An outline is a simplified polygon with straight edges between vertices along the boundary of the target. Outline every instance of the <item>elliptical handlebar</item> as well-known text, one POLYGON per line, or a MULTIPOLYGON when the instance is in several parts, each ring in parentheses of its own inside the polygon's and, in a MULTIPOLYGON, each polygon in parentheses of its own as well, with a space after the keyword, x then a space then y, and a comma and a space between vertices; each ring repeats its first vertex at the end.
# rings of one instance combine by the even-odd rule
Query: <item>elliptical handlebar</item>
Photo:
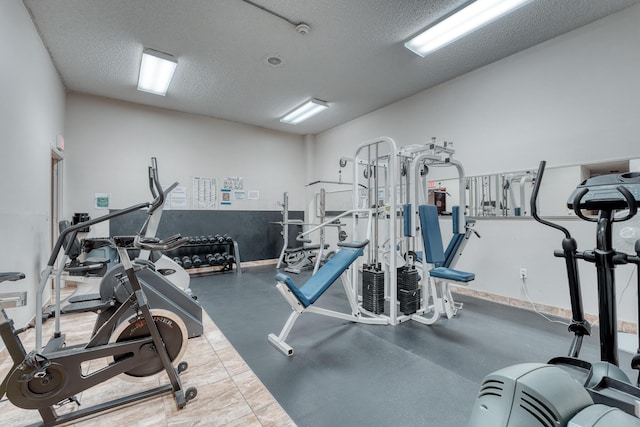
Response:
POLYGON ((554 251, 554 256, 564 258, 565 262, 572 312, 572 319, 568 329, 575 334, 568 353, 569 357, 576 357, 579 355, 584 335, 590 335, 591 329, 589 322, 585 319, 584 315, 577 262, 578 259, 589 259, 589 255, 584 253, 580 254, 577 251, 577 243, 570 233, 569 230, 562 226, 540 218, 537 211, 537 206, 538 196, 546 164, 544 160, 539 163, 538 171, 530 201, 532 217, 538 222, 542 224, 561 231, 565 236, 562 242, 562 251, 554 251))
POLYGON ((150 206, 149 201, 131 206, 91 220, 78 223, 67 228, 60 232, 60 234, 52 251, 51 255, 47 264, 49 267, 53 267, 57 258, 66 236, 72 233, 72 239, 74 239, 76 234, 80 229, 93 225, 142 209, 146 208, 150 206))
MULTIPOLYGON (((625 208, 629 211, 627 215, 621 218, 613 218, 611 222, 622 222, 630 219, 637 214, 637 204, 633 195, 625 186, 620 185, 615 188, 624 197, 627 207, 625 208)), ((582 214, 581 208, 582 200, 589 191, 589 187, 586 187, 577 192, 573 200, 573 209, 578 217, 586 221, 592 222, 596 222, 599 220, 594 217, 590 218, 582 214)))
MULTIPOLYGON (((71 235, 72 241, 79 230, 114 218, 128 214, 135 211, 148 208, 149 215, 157 209, 163 206, 165 198, 165 193, 162 189, 158 175, 157 160, 155 157, 151 157, 151 165, 148 169, 149 175, 149 187, 154 200, 151 202, 140 203, 120 210, 115 211, 100 217, 73 225, 61 231, 52 251, 47 266, 53 267, 65 240, 66 236, 71 235)), ((167 191, 167 193, 177 186, 175 182, 167 191)))
POLYGON ((150 159, 152 164, 149 168, 149 184, 151 192, 154 198, 153 202, 149 205, 149 214, 164 205, 165 194, 160 183, 159 176, 158 178, 157 160, 154 156, 150 159))
POLYGON ((532 217, 538 222, 542 224, 556 229, 564 233, 565 237, 568 239, 572 238, 570 232, 564 227, 546 220, 540 218, 537 211, 537 207, 538 195, 545 169, 546 161, 542 160, 539 165, 537 175, 535 179, 535 182, 530 201, 530 206, 532 217))

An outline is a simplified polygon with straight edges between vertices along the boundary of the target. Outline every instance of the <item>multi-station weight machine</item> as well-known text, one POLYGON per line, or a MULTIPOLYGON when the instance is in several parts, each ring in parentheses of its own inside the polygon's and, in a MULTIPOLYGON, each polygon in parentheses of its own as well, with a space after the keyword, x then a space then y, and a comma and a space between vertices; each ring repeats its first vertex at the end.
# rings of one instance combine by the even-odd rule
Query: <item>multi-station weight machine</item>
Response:
POLYGON ((366 312, 385 317, 392 326, 408 319, 431 325, 443 314, 449 317, 454 316, 461 305, 456 305, 449 290, 449 284, 466 285, 474 278, 473 274, 452 270, 473 231, 473 221, 465 221, 463 210, 453 208, 452 223, 454 235, 447 251, 443 250, 438 218, 438 208, 426 204, 429 199, 427 178, 430 168, 455 167, 459 181, 459 205, 465 207, 465 179, 462 164, 453 158, 454 150, 449 142, 437 143, 434 137, 430 143, 397 148, 393 139, 384 137, 362 143, 358 148, 353 159, 354 167, 354 183, 358 181, 361 169, 367 182, 366 201, 358 200, 361 196, 354 185, 354 206, 365 205, 374 208, 373 239, 369 246, 368 260, 362 267, 362 293, 359 297, 366 312))
POLYGON ((279 335, 269 334, 269 341, 290 357, 294 352, 286 340, 297 318, 305 311, 360 323, 396 325, 409 320, 431 325, 443 315, 449 318, 455 315, 461 306, 455 303, 449 290, 449 284, 466 285, 474 279, 474 274, 452 269, 474 230, 474 222, 464 220, 465 192, 464 171, 459 161, 453 159, 454 151, 449 143, 438 143, 434 140, 427 144, 406 146, 399 149, 392 138, 382 137, 360 143, 353 158, 340 158, 340 166, 353 165, 352 209, 325 221, 304 233, 308 235, 343 219, 351 223, 351 241, 338 243, 339 248, 335 255, 305 283, 299 286, 287 275, 280 273, 276 276, 278 290, 294 310, 279 335), (462 209, 453 209, 452 222, 454 233, 446 252, 443 248, 437 207, 424 204, 428 198, 427 176, 430 167, 455 167, 460 183, 459 198, 462 209), (315 302, 340 276, 351 308, 351 313, 340 313, 313 306, 315 302))

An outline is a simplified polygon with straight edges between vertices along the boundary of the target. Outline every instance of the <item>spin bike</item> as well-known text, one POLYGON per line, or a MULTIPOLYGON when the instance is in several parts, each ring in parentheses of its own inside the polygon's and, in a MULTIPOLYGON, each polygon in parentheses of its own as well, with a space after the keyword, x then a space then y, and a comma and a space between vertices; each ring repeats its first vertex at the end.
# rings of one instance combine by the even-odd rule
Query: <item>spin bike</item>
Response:
MULTIPOLYGON (((640 266, 640 240, 635 243, 635 256, 616 251, 611 244, 613 223, 629 220, 637 214, 640 197, 640 173, 609 174, 590 178, 582 182, 570 196, 567 205, 580 219, 597 223, 595 250, 578 251, 576 241, 566 228, 539 217, 537 211, 537 199, 545 168, 544 160, 540 165, 531 198, 531 211, 534 219, 563 233, 562 250, 556 250, 553 255, 565 259, 572 312, 572 319, 568 329, 574 336, 567 356, 553 358, 547 364, 531 363, 516 365, 497 371, 484 378, 468 426, 567 426, 574 427, 613 426, 617 427, 640 426, 640 376, 634 385, 619 367, 617 337, 617 320, 614 270, 616 265, 631 263, 640 266), (600 361, 589 362, 579 358, 583 337, 591 334, 591 326, 584 316, 577 260, 594 263, 597 271, 599 323, 600 361), (598 217, 587 217, 582 210, 598 211, 598 217)), ((640 349, 630 362, 633 369, 640 370, 640 349)), ((638 291, 640 291, 640 272, 638 278, 638 291)))
MULTIPOLYGON (((126 249, 133 246, 141 250, 162 251, 175 249, 187 243, 188 239, 176 235, 163 240, 133 236, 111 238, 122 263, 123 273, 117 279, 132 291, 108 318, 100 320, 89 341, 80 345, 65 346, 65 337, 57 328, 53 337, 43 349, 38 342, 35 350, 27 352, 18 335, 27 328, 15 329, 13 321, 7 316, 4 307, 0 306, 0 335, 13 362, 13 366, 0 387, 0 397, 6 395, 10 402, 20 408, 38 410, 44 426, 57 425, 169 392, 173 394, 177 408, 181 409, 197 395, 197 389, 192 387, 184 389, 178 375, 189 367, 186 362, 179 362, 185 351, 188 336, 186 327, 180 316, 169 310, 151 308, 145 290, 137 276, 148 267, 133 264, 126 249), (164 372, 170 383, 61 415, 56 413, 56 407, 71 403, 80 404, 75 395, 122 374, 135 378, 148 377, 164 372), (105 357, 109 362, 107 366, 88 373, 82 373, 82 363, 105 357)), ((152 210, 164 202, 161 192, 152 203, 141 203, 68 228, 60 234, 43 276, 47 280, 68 233, 76 233, 79 228, 105 221, 142 209, 152 210)), ((24 279, 23 273, 1 273, 0 281, 24 279)))

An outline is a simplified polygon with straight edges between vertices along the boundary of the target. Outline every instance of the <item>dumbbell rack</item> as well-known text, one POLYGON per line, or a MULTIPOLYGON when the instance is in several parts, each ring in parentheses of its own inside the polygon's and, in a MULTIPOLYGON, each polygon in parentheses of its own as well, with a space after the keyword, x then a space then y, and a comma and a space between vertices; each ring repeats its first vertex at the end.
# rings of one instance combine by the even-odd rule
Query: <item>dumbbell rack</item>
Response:
POLYGON ((176 250, 165 254, 183 267, 191 275, 197 275, 215 273, 229 272, 235 269, 237 274, 241 274, 239 250, 237 242, 228 236, 212 235, 206 236, 189 237, 189 243, 176 250))

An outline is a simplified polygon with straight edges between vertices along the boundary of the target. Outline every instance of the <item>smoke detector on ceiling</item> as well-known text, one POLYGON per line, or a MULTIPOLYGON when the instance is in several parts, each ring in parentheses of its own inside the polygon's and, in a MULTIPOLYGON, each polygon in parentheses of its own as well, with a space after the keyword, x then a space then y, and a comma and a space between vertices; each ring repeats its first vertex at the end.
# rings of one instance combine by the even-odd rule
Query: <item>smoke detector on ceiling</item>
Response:
POLYGON ((304 23, 298 23, 295 28, 298 33, 303 35, 307 34, 310 30, 310 26, 308 24, 304 23))

